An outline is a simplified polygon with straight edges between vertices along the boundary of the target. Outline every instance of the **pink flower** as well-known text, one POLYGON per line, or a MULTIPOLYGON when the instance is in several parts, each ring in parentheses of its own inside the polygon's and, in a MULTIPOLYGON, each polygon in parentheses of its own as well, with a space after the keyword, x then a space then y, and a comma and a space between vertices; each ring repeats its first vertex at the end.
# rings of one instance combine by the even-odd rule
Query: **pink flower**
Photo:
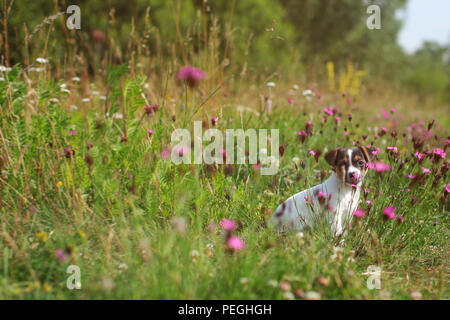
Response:
POLYGON ((313 150, 311 150, 307 153, 310 155, 315 156, 316 154, 317 153, 313 150))
POLYGON ((383 214, 386 219, 395 219, 396 217, 396 215, 394 211, 396 209, 392 206, 389 206, 385 208, 384 207, 383 214))
POLYGON ((383 109, 381 111, 382 115, 386 120, 389 119, 389 113, 383 109))
POLYGON ((299 131, 298 134, 300 136, 305 136, 308 134, 306 132, 302 130, 303 131, 299 131))
POLYGON ((358 209, 354 211, 353 214, 356 217, 361 218, 365 216, 365 214, 364 210, 358 209))
POLYGON ((391 108, 390 112, 391 110, 391 113, 395 113, 396 112, 396 108, 391 108))
POLYGON ((414 179, 416 176, 409 174, 408 173, 407 178, 411 179, 414 179))
POLYGON ((55 257, 59 260, 57 261, 61 263, 67 261, 68 259, 68 257, 62 249, 58 249, 56 250, 55 251, 55 257))
POLYGON ((369 205, 373 205, 373 202, 369 200, 366 200, 366 203, 369 205))
POLYGON ((415 156, 420 160, 425 157, 425 154, 419 153, 421 152, 417 152, 416 151, 415 156))
POLYGON ((329 115, 333 115, 333 111, 331 109, 327 108, 326 108, 322 111, 325 113, 329 115))
MULTIPOLYGON (((374 149, 371 153, 374 155, 378 155, 380 151, 380 148, 376 147, 375 150, 374 149)), ((367 146, 369 148, 372 146, 367 146)))
POLYGON ((214 116, 215 117, 211 117, 211 122, 213 126, 215 126, 218 120, 218 118, 214 116))
POLYGON ((261 165, 258 164, 254 164, 253 166, 252 164, 252 168, 256 170, 257 170, 261 169, 261 165))
POLYGON ((73 130, 70 130, 70 133, 73 137, 77 132, 73 130))
POLYGON ((397 153, 398 149, 397 151, 397 147, 387 147, 387 150, 390 150, 394 152, 395 153, 397 153))
POLYGON ((289 104, 292 104, 294 102, 293 98, 289 98, 288 101, 289 104))
POLYGON ((152 129, 148 129, 147 131, 149 138, 153 133, 154 131, 152 129))
POLYGON ((445 151, 439 148, 436 148, 430 151, 430 153, 432 153, 436 155, 438 155, 445 159, 446 155, 446 153, 444 152, 445 151))
POLYGON ((188 85, 192 88, 196 86, 200 80, 204 79, 206 75, 205 72, 197 68, 190 66, 183 66, 177 74, 177 79, 186 81, 188 85))
POLYGON ((167 160, 170 156, 171 152, 168 148, 164 148, 161 152, 161 158, 165 160, 167 160))
POLYGON ((369 163, 368 166, 369 169, 374 169, 378 172, 382 172, 387 171, 391 168, 390 167, 388 164, 381 162, 378 162, 374 163, 369 163))
POLYGON ((447 184, 445 187, 445 189, 444 189, 446 193, 450 193, 450 185, 447 184))
POLYGON ((422 167, 423 172, 426 174, 431 173, 431 171, 429 169, 422 167))
POLYGON ((402 216, 398 216, 397 219, 398 223, 401 223, 405 221, 405 218, 402 216))
POLYGON ((243 240, 240 237, 236 236, 231 236, 227 241, 228 246, 233 250, 242 250, 245 248, 245 244, 243 240))
POLYGON ((189 153, 190 151, 191 150, 187 147, 183 146, 177 146, 173 148, 172 151, 173 154, 178 154, 179 157, 183 157, 183 155, 189 153))
POLYGON ((224 218, 220 221, 220 225, 224 230, 229 231, 233 231, 236 227, 236 223, 232 220, 224 218))
POLYGON ((344 136, 348 136, 349 132, 345 131, 344 134, 344 136))

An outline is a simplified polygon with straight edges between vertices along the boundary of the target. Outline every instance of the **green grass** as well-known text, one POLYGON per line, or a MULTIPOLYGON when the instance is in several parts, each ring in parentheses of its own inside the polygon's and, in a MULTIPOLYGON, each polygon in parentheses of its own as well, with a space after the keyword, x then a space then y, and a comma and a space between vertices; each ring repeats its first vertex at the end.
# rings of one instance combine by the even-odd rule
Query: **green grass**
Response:
MULTIPOLYGON (((401 108, 386 121, 378 112, 382 105, 375 105, 363 96, 353 105, 348 105, 337 94, 325 93, 323 106, 305 100, 300 91, 295 92, 293 105, 288 104, 285 89, 271 92, 274 108, 271 114, 238 111, 236 105, 255 105, 268 90, 264 83, 241 88, 240 94, 224 88, 213 94, 215 85, 187 91, 169 75, 158 83, 119 72, 109 72, 108 103, 91 93, 89 103, 80 100, 87 95, 83 84, 74 83, 67 79, 53 80, 38 74, 30 85, 16 66, 0 84, 0 122, 0 299, 43 299, 282 299, 289 298, 278 283, 287 281, 293 294, 297 289, 320 292, 322 299, 411 299, 410 291, 419 291, 425 299, 448 299, 448 202, 442 201, 449 173, 440 174, 444 159, 434 163, 428 158, 421 164, 417 163, 408 125, 414 120, 407 107, 401 108), (317 161, 307 155, 309 150, 329 150, 338 145, 351 146, 353 140, 368 144, 373 141, 381 150, 378 158, 392 166, 394 170, 381 174, 369 171, 364 187, 371 190, 366 198, 375 204, 370 209, 362 196, 360 206, 367 215, 349 231, 341 253, 335 254, 336 242, 318 229, 301 237, 295 234, 279 235, 264 227, 268 214, 290 195, 321 182, 315 170, 326 170, 326 177, 331 172, 322 155, 317 161), (204 120, 206 127, 211 127, 210 116, 219 116, 217 128, 272 128, 280 130, 280 144, 287 144, 277 175, 263 176, 250 165, 218 166, 175 164, 161 157, 161 151, 170 145, 170 136, 175 128, 192 128, 193 120, 204 120), (245 241, 245 249, 236 253, 226 250, 223 233, 218 223, 223 217, 239 221, 240 227, 234 233, 245 241), (368 290, 364 273, 371 264, 381 267, 381 290, 368 290), (68 265, 78 265, 81 271, 81 290, 69 290, 66 286, 68 265), (336 104, 342 113, 340 125, 336 126, 332 116, 322 124, 323 107, 336 104), (396 208, 396 215, 406 217, 403 223, 382 220, 382 209, 390 204, 396 208), (309 119, 314 123, 314 134, 302 144, 297 134, 309 119), (422 166, 434 171, 412 186, 406 174, 420 174, 422 166), (143 113, 148 98, 162 106, 150 118, 143 113), (399 156, 397 163, 387 156, 386 146, 398 146, 399 156), (174 228, 173 222, 178 216, 185 220, 187 229, 183 233, 174 228), (374 139, 374 128, 388 127, 386 136, 374 139), (64 249, 65 261, 58 261, 54 254, 57 249, 64 249), (67 82, 70 94, 62 93, 58 85, 67 82), (293 164, 294 157, 305 161, 305 168, 293 164), (115 111, 123 114, 123 119, 110 117, 115 111), (148 138, 147 129, 154 129, 153 135, 148 138), (126 131, 128 141, 120 142, 126 131), (395 139, 390 134, 394 129, 398 134, 395 139), (346 118, 349 112, 353 115, 352 122, 346 118), (144 89, 144 83, 150 83, 150 89, 144 89), (411 195, 418 199, 413 206, 411 195), (105 105, 110 113, 105 117, 105 105), (344 137, 344 127, 350 134, 344 137)), ((431 128, 434 136, 424 142, 424 151, 447 145, 448 114, 441 112, 437 122, 441 129, 431 128)), ((95 84, 104 95, 106 87, 100 82, 95 84)))

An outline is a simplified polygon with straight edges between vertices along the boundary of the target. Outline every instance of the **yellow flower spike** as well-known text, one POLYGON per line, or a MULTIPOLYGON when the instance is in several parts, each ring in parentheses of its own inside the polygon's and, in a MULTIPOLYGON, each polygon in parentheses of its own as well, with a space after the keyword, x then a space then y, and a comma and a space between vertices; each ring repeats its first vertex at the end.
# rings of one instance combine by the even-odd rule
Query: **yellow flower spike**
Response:
POLYGON ((56 185, 57 185, 58 188, 61 188, 63 185, 64 184, 60 181, 58 181, 56 185))
POLYGON ((80 237, 82 238, 86 238, 86 233, 82 230, 78 230, 78 232, 77 232, 80 237))
POLYGON ((47 242, 48 238, 47 234, 44 232, 42 231, 40 232, 35 235, 37 239, 43 243, 47 242))

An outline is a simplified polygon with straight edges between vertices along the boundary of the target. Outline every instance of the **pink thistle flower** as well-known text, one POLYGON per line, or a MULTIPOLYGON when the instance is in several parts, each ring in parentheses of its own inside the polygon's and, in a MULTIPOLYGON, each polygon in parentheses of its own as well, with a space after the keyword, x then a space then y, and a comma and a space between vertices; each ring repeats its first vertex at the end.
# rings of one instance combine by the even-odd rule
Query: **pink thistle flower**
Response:
POLYGON ((423 159, 425 156, 426 155, 419 152, 416 152, 415 155, 419 160, 423 159))
POLYGON ((390 110, 392 114, 396 112, 396 108, 391 108, 391 110, 390 110))
POLYGON ((392 152, 397 153, 398 151, 397 147, 387 147, 387 150, 391 150, 392 152))
POLYGON ((313 150, 311 150, 307 153, 310 155, 315 156, 316 154, 317 153, 313 150))
POLYGON ((288 101, 289 104, 293 104, 294 100, 293 98, 289 98, 288 101))
POLYGON ((327 108, 326 108, 322 111, 325 113, 329 115, 333 115, 333 111, 331 109, 327 108))
MULTIPOLYGON (((372 153, 371 151, 372 155, 378 155, 380 151, 380 148, 376 147, 374 151, 373 149, 372 153)), ((372 146, 367 146, 369 148, 372 146)))
POLYGON ((382 115, 386 120, 389 119, 389 113, 383 109, 381 111, 382 115))
POLYGON ((303 131, 299 131, 298 134, 300 136, 305 136, 308 134, 306 132, 302 130, 303 131))
POLYGON ((75 130, 70 130, 70 133, 73 137, 77 132, 75 130))
POLYGON ((398 216, 397 219, 397 220, 399 224, 404 222, 405 220, 406 219, 402 216, 398 216))
POLYGON ((348 130, 347 132, 346 130, 344 133, 344 136, 348 136, 349 134, 348 130))
POLYGON ((394 211, 396 209, 392 206, 387 206, 389 207, 384 208, 383 213, 385 219, 395 219, 396 217, 396 215, 394 211))
POLYGON ((355 217, 360 218, 364 217, 365 215, 365 214, 364 210, 358 209, 354 211, 353 214, 355 217))
POLYGON ((68 257, 62 249, 59 249, 55 250, 55 256, 60 263, 64 262, 68 260, 68 257))
POLYGON ((236 223, 232 220, 224 218, 220 221, 220 225, 224 230, 229 231, 233 231, 236 227, 236 223))
POLYGON ((203 71, 197 68, 190 66, 183 66, 177 74, 177 78, 186 82, 189 86, 189 87, 194 88, 198 83, 198 82, 206 77, 206 73, 203 71))
POLYGON ((214 127, 217 123, 218 119, 218 118, 214 116, 215 117, 211 117, 211 122, 214 127))
POLYGON ((412 179, 416 178, 416 176, 409 174, 408 173, 407 178, 412 179))
POLYGON ((240 237, 236 236, 231 236, 227 241, 228 246, 233 250, 237 251, 238 250, 242 250, 245 248, 245 244, 244 242, 240 237))
POLYGON ((449 192, 450 194, 450 185, 447 184, 444 189, 444 192, 448 194, 449 192))
POLYGON ((154 131, 152 129, 148 129, 147 132, 149 137, 152 136, 152 135, 154 131))
POLYGON ((436 221, 432 224, 435 226, 437 226, 439 224, 438 221, 436 221))
POLYGON ((446 157, 446 153, 444 152, 445 151, 439 148, 436 148, 430 151, 430 153, 432 153, 436 155, 440 156, 445 159, 446 157))
POLYGON ((424 167, 422 167, 423 172, 426 174, 430 173, 432 172, 428 169, 424 167))
POLYGON ((164 148, 161 152, 161 158, 165 160, 167 160, 170 156, 171 152, 170 149, 166 148, 164 148))
POLYGON ((146 115, 151 115, 153 113, 154 109, 152 105, 146 105, 145 107, 144 105, 144 110, 146 115))
POLYGON ((369 169, 374 169, 378 172, 384 172, 389 170, 390 168, 391 167, 387 164, 379 161, 374 163, 369 163, 368 166, 369 169))
POLYGON ((373 205, 373 202, 370 200, 366 200, 366 203, 369 205, 373 205))

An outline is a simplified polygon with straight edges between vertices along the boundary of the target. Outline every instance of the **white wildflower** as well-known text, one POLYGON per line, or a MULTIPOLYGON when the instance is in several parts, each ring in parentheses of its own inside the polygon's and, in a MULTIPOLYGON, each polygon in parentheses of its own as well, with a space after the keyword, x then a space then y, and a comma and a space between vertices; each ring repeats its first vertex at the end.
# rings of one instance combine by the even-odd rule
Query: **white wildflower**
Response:
POLYGON ((39 57, 36 59, 36 63, 37 62, 41 64, 47 64, 48 60, 44 58, 39 57))
POLYGON ((291 292, 284 292, 283 297, 285 298, 283 299, 290 300, 294 300, 295 298, 294 294, 291 292))
POLYGON ((273 82, 268 82, 266 85, 269 87, 275 87, 276 84, 273 82))
POLYGON ((309 291, 304 294, 304 298, 307 300, 320 300, 321 296, 320 293, 313 291, 309 291))

